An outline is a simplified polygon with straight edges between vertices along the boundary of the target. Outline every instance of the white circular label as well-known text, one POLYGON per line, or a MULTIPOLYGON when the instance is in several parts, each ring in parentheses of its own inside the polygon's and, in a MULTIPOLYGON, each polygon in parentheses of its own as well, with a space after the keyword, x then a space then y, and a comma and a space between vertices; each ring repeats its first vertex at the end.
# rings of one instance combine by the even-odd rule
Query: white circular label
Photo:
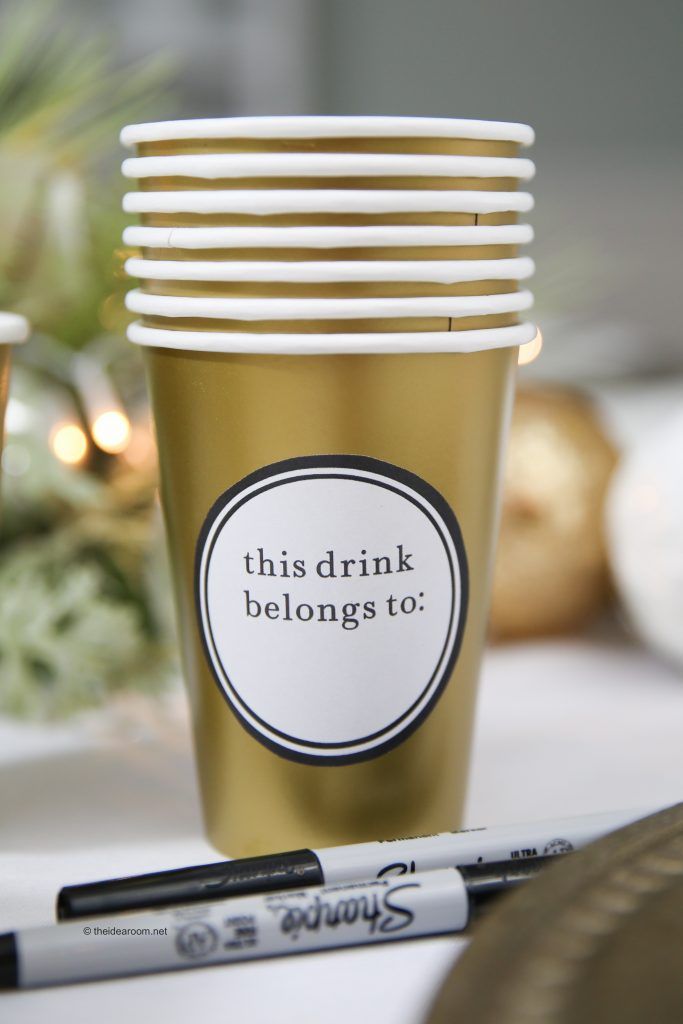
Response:
POLYGON ((390 464, 366 457, 334 455, 293 458, 258 470, 225 492, 209 512, 197 543, 196 596, 200 630, 210 667, 233 711, 253 736, 284 757, 309 763, 348 763, 373 757, 404 740, 430 712, 451 675, 461 641, 467 603, 467 564, 456 515, 441 495, 421 478, 390 464))

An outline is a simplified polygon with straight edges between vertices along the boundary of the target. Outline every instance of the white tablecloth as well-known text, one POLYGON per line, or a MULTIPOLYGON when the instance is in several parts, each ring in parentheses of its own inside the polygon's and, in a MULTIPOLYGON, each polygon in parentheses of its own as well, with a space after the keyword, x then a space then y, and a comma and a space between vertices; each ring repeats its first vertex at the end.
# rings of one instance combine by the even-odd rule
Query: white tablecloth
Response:
MULTIPOLYGON (((467 822, 475 826, 645 805, 655 807, 680 800, 683 788, 683 676, 619 638, 556 641, 493 649, 485 658, 467 822)), ((0 931, 53 921, 54 896, 60 885, 216 859, 216 855, 202 837, 186 721, 171 714, 160 721, 133 717, 122 730, 84 724, 44 728, 0 720, 0 931)), ((375 1024, 419 1024, 440 983, 464 945, 463 939, 444 938, 4 995, 0 997, 0 1018, 4 1024, 51 1022, 114 1024, 159 1020, 167 1024, 187 1024, 187 1020, 247 1021, 251 1024, 342 1024, 371 1021, 375 1024)))

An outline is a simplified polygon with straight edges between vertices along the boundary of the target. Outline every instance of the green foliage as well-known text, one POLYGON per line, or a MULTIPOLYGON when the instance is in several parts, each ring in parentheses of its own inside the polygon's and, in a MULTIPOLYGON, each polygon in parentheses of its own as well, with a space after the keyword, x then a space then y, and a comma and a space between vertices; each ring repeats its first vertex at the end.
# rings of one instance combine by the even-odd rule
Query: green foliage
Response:
POLYGON ((123 123, 143 117, 158 105, 169 86, 169 61, 159 56, 133 66, 114 68, 111 59, 111 40, 101 35, 88 37, 65 17, 68 7, 43 0, 14 5, 0 20, 0 224, 0 307, 25 312, 36 330, 52 335, 71 348, 80 348, 104 330, 120 329, 125 322, 122 300, 123 279, 115 276, 112 253, 119 248, 124 217, 119 206, 123 189, 118 171, 118 134, 123 123))
POLYGON ((154 479, 124 470, 119 460, 99 454, 80 469, 64 467, 47 447, 50 428, 66 409, 77 420, 83 407, 71 370, 74 351, 86 350, 108 376, 115 366, 115 387, 124 406, 139 402, 142 371, 136 351, 124 341, 124 282, 119 251, 122 227, 119 131, 124 123, 160 116, 160 103, 168 94, 169 60, 157 57, 119 68, 112 59, 112 40, 82 28, 68 3, 33 0, 4 6, 0 25, 0 308, 25 313, 35 332, 30 344, 17 350, 11 392, 27 423, 9 432, 6 443, 0 564, 0 712, 51 719, 94 704, 125 686, 154 692, 175 669, 175 647, 167 600, 167 568, 161 551, 154 479))
POLYGON ((0 22, 0 144, 40 154, 48 165, 77 168, 99 162, 115 149, 121 124, 145 116, 169 82, 169 61, 163 57, 154 57, 134 66, 114 68, 111 59, 112 41, 104 34, 84 36, 80 27, 68 18, 68 5, 42 0, 12 6, 0 22))
POLYGON ((80 549, 76 540, 58 532, 18 547, 0 564, 0 710, 11 714, 41 718, 57 717, 94 705, 112 693, 130 686, 139 676, 148 692, 162 686, 168 663, 152 645, 139 608, 112 593, 112 578, 99 553, 80 549))
MULTIPOLYGON (((105 484, 86 472, 65 468, 43 450, 48 467, 39 462, 32 473, 7 480, 5 544, 0 549, 0 712, 42 718, 58 717, 97 704, 111 693, 129 687, 153 693, 177 671, 172 616, 167 599, 169 583, 158 514, 154 510, 155 481, 141 474, 120 471, 105 484)), ((39 447, 28 438, 17 438, 9 443, 26 446, 33 462, 39 447)))

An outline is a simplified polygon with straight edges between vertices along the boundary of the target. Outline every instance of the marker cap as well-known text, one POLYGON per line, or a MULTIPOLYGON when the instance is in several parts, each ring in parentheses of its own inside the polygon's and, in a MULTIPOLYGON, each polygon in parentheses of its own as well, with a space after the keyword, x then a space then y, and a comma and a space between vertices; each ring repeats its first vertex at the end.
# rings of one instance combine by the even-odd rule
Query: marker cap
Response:
POLYGON ((322 884, 324 880, 319 862, 313 850, 303 850, 252 858, 241 861, 228 861, 64 887, 57 897, 56 915, 59 920, 121 912, 134 909, 162 907, 181 902, 187 903, 322 884))

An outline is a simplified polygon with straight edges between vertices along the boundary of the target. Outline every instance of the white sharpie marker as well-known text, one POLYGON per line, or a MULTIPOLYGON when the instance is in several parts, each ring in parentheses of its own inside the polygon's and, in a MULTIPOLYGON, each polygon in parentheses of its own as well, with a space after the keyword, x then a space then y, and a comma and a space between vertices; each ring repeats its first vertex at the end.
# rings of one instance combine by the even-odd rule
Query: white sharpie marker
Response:
POLYGON ((316 885, 333 884, 461 866, 568 853, 649 814, 652 810, 641 809, 606 813, 527 824, 479 828, 418 837, 372 842, 313 850, 308 849, 220 862, 62 888, 57 901, 57 917, 66 919, 169 906, 178 904, 316 885))
POLYGON ((458 932, 466 928, 472 909, 495 893, 522 883, 537 873, 548 858, 535 858, 496 865, 480 865, 459 870, 452 868, 406 876, 389 876, 364 882, 289 890, 109 918, 75 921, 0 935, 0 988, 28 988, 218 964, 458 932))

